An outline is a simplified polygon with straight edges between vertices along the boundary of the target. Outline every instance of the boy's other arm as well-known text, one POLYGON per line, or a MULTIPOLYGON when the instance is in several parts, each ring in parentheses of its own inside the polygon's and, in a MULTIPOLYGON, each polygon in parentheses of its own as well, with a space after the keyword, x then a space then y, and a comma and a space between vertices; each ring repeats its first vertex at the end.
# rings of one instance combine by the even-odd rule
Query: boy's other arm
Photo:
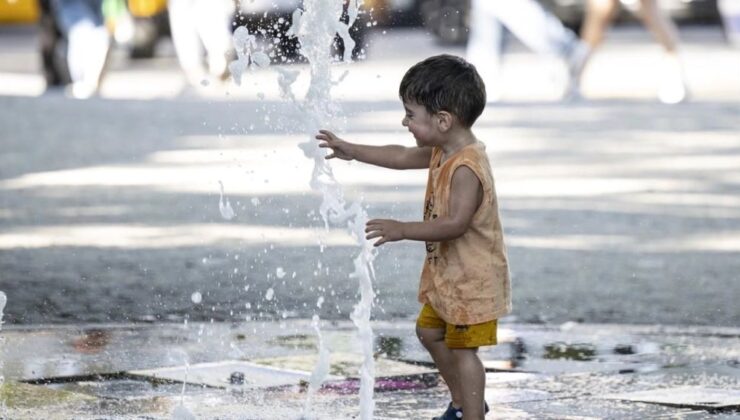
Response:
POLYGON ((326 159, 338 158, 344 160, 353 160, 393 169, 424 169, 429 167, 432 151, 431 147, 406 147, 398 145, 374 146, 351 143, 343 140, 328 130, 320 130, 315 139, 322 141, 318 146, 322 148, 330 148, 333 152, 326 156, 326 159))
POLYGON ((460 166, 455 171, 452 177, 448 215, 422 222, 402 222, 385 219, 375 219, 368 222, 366 228, 366 239, 381 238, 373 244, 377 246, 387 243, 404 239, 432 242, 452 240, 461 236, 467 231, 474 216, 483 199, 483 190, 480 181, 473 171, 466 166, 460 166))

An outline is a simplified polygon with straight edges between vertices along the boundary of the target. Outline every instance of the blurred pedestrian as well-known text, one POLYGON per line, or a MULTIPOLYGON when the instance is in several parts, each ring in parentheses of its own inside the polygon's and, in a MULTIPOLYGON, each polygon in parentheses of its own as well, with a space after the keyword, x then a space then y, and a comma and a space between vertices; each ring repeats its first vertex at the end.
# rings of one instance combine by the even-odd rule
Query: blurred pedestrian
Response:
POLYGON ((168 0, 168 7, 171 32, 178 59, 189 83, 195 85, 202 83, 209 75, 213 78, 223 80, 228 76, 228 62, 227 55, 231 48, 231 23, 234 17, 235 7, 233 0, 168 0), (207 59, 207 66, 204 61, 204 54, 207 59))
POLYGON ((722 18, 724 32, 730 44, 740 48, 740 0, 719 0, 718 9, 722 18))
POLYGON ((104 21, 102 9, 103 0, 52 0, 51 9, 63 38, 67 42, 66 57, 67 65, 71 82, 69 89, 71 96, 81 99, 89 98, 98 92, 110 46, 110 37, 104 21))
MULTIPOLYGON (((683 69, 678 52, 679 43, 676 25, 661 11, 657 0, 639 0, 640 8, 639 15, 645 27, 651 31, 665 51, 665 55, 658 94, 659 100, 664 103, 673 104, 681 102, 686 99, 687 91, 683 69)), ((601 43, 607 28, 616 16, 619 10, 619 0, 587 0, 586 15, 581 30, 581 36, 584 42, 588 44, 592 53, 601 43)))
POLYGON ((583 65, 588 54, 588 47, 580 41, 576 34, 564 26, 560 20, 546 10, 536 0, 515 0, 511 1, 471 0, 470 29, 466 54, 469 61, 474 64, 487 84, 489 101, 498 99, 501 92, 501 84, 497 79, 503 53, 503 32, 504 26, 529 48, 537 53, 555 56, 563 60, 567 67, 569 75, 567 85, 564 90, 564 96, 569 96, 573 85, 578 82, 583 65))

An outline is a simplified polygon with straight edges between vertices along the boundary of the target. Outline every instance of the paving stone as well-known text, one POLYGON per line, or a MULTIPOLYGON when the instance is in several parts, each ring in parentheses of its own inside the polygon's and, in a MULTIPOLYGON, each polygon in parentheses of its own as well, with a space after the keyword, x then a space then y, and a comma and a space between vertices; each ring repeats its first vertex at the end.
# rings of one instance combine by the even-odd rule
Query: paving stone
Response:
MULTIPOLYGON (((237 387, 246 389, 253 388, 263 388, 296 385, 310 380, 311 372, 276 368, 246 361, 226 361, 222 362, 205 363, 188 366, 182 366, 154 369, 133 371, 127 372, 131 375, 158 380, 204 385, 217 388, 237 387), (232 381, 234 377, 240 378, 240 380, 232 381)), ((332 379, 340 379, 336 377, 332 379)))

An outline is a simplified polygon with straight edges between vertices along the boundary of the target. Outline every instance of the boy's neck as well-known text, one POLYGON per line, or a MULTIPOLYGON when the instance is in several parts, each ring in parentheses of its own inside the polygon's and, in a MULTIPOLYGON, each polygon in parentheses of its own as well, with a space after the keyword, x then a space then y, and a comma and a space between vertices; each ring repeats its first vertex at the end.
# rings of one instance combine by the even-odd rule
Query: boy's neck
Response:
POLYGON ((470 128, 458 127, 453 127, 446 135, 447 141, 439 145, 443 151, 443 160, 465 147, 477 142, 477 140, 470 128))

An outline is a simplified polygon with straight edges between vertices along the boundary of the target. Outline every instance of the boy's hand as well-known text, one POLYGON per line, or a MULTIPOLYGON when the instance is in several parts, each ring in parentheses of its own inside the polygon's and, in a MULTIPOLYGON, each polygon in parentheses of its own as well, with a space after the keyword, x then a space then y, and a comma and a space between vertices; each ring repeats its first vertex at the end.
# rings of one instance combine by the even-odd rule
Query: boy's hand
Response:
POLYGON ((387 242, 392 242, 404 239, 403 230, 403 223, 394 220, 384 219, 374 219, 367 222, 365 231, 367 234, 365 238, 369 240, 375 238, 380 237, 381 239, 375 242, 373 246, 379 246, 387 242))
POLYGON ((351 144, 339 138, 333 133, 327 130, 319 130, 319 134, 314 137, 323 142, 319 144, 319 148, 328 148, 332 149, 332 153, 326 156, 325 159, 338 158, 344 160, 350 160, 354 159, 351 153, 351 144))

